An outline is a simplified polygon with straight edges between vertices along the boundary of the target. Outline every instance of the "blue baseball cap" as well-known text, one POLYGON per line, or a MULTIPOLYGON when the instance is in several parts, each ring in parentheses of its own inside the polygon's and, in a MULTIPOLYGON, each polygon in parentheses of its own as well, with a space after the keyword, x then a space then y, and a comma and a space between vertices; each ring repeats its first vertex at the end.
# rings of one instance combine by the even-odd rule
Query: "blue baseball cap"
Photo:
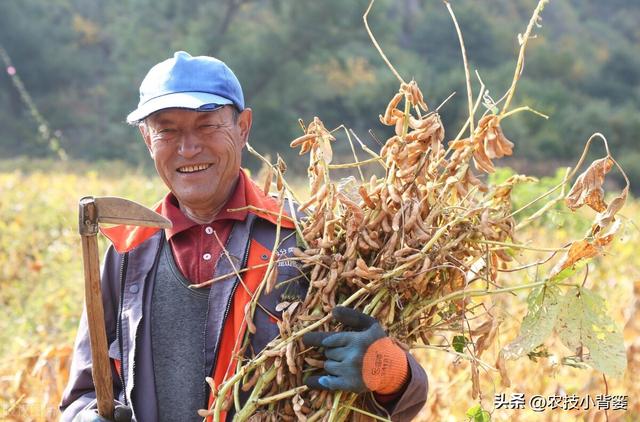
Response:
POLYGON ((182 108, 200 111, 210 111, 224 105, 233 105, 240 111, 244 110, 244 100, 241 86, 237 78, 229 67, 223 62, 215 58, 206 56, 193 56, 183 51, 177 51, 173 57, 157 64, 151 68, 140 85, 140 100, 137 108, 127 116, 127 123, 136 124, 158 110, 170 108, 182 108))

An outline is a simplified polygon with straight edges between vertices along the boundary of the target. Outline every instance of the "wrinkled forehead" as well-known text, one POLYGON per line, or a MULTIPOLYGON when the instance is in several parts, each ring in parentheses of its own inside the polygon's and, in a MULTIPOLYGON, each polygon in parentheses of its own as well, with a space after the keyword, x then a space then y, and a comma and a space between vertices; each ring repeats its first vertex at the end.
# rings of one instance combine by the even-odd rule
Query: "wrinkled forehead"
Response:
POLYGON ((171 108, 160 110, 152 114, 145 119, 145 123, 157 124, 187 122, 212 121, 225 122, 232 119, 233 113, 233 106, 223 106, 212 110, 196 110, 181 108, 171 108))

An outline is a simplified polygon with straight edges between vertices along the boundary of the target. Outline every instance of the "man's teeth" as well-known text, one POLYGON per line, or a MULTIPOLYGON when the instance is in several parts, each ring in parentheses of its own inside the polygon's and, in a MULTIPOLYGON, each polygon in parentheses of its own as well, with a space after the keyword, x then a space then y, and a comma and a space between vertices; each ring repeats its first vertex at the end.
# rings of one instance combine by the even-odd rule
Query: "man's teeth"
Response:
POLYGON ((189 173, 204 170, 206 169, 211 165, 207 164, 201 164, 199 165, 189 166, 185 166, 178 169, 179 172, 184 173, 189 173))

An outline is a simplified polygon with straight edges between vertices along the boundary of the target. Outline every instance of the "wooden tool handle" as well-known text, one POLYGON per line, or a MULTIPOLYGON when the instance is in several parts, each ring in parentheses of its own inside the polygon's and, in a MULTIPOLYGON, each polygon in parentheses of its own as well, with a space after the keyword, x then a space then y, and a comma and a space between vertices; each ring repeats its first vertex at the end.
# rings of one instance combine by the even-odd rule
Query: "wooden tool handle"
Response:
POLYGON ((82 242, 85 282, 85 293, 86 309, 90 338, 90 342, 92 357, 92 376, 97 398, 98 412, 100 416, 112 420, 114 408, 113 388, 111 366, 108 354, 108 347, 105 328, 104 315, 100 283, 100 274, 97 239, 97 235, 81 236, 82 242))

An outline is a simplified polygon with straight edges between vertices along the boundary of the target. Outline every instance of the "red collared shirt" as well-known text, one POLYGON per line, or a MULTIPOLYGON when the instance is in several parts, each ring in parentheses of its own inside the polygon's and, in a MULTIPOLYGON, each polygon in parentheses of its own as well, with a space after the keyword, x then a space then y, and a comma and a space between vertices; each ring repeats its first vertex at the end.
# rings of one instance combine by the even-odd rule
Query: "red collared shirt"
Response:
POLYGON ((232 209, 243 208, 247 206, 245 186, 247 182, 245 173, 240 170, 236 188, 225 205, 211 223, 205 224, 199 224, 189 219, 180 209, 177 199, 172 193, 168 193, 165 197, 162 204, 161 213, 173 223, 173 227, 166 230, 167 239, 173 253, 174 260, 182 273, 193 285, 212 279, 215 266, 232 229, 234 222, 245 220, 248 212, 246 209, 241 211, 228 211, 232 209))

